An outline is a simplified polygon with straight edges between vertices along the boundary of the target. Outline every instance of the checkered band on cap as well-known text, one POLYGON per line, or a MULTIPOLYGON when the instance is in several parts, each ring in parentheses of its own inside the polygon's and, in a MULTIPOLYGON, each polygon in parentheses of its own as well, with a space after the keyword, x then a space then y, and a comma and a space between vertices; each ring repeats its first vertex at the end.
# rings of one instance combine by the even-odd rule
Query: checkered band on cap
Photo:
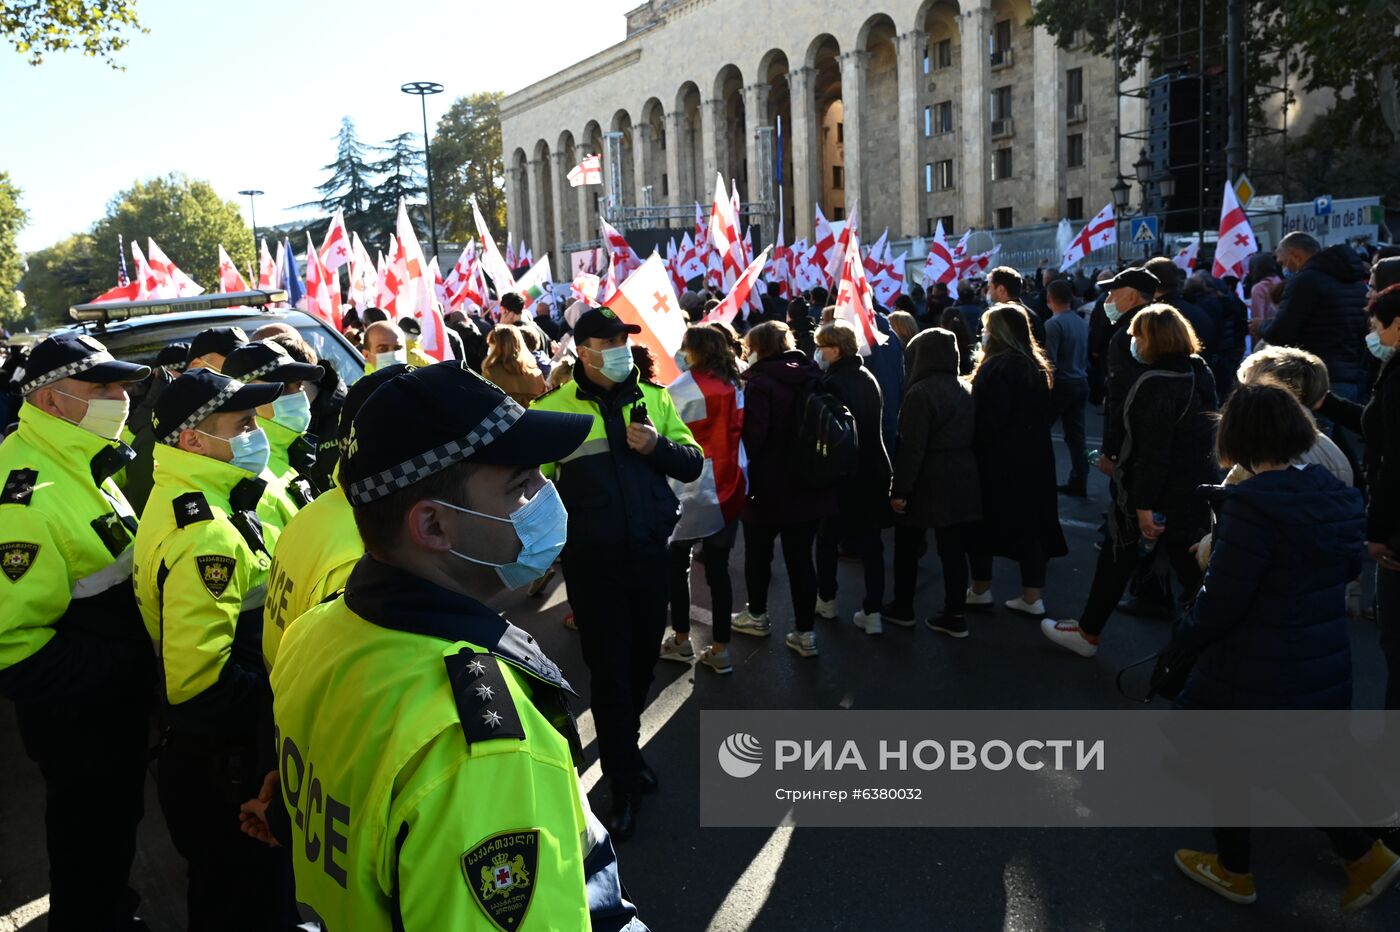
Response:
POLYGON ((103 364, 114 362, 114 357, 108 352, 104 350, 90 355, 50 371, 21 384, 19 394, 24 395, 61 379, 77 375, 103 364))
POLYGON ((280 356, 272 361, 237 378, 239 382, 246 384, 252 383, 277 369, 295 362, 290 356, 280 356))
POLYGON ((525 409, 511 397, 505 395, 496 407, 467 435, 415 456, 411 459, 350 485, 348 496, 352 504, 364 506, 461 462, 498 439, 525 413, 525 409))
POLYGON ((198 408, 175 428, 165 434, 160 438, 162 443, 169 445, 176 445, 181 432, 186 429, 192 429, 244 387, 242 382, 231 379, 219 392, 198 408))

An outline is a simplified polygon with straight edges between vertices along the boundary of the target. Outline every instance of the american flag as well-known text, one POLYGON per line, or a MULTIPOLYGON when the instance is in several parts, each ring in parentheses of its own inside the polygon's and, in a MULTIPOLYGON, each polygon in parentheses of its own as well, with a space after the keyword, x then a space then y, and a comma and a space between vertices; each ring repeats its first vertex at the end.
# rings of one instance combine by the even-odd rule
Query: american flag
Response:
POLYGON ((118 257, 119 261, 118 278, 117 283, 119 287, 126 287, 130 282, 125 259, 125 254, 122 234, 118 234, 118 257))

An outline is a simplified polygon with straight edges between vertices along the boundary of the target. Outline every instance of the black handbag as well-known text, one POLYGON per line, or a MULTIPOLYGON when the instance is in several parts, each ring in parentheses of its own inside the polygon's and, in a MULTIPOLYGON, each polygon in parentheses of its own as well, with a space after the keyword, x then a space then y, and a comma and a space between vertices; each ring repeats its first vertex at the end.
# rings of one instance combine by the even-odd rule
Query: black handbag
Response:
POLYGON ((1172 640, 1161 650, 1121 669, 1116 677, 1115 684, 1120 694, 1132 701, 1149 704, 1158 696, 1168 700, 1175 700, 1180 693, 1199 655, 1198 651, 1172 640), (1130 695, 1124 687, 1124 678, 1129 671, 1150 663, 1154 664, 1146 695, 1139 697, 1130 695))

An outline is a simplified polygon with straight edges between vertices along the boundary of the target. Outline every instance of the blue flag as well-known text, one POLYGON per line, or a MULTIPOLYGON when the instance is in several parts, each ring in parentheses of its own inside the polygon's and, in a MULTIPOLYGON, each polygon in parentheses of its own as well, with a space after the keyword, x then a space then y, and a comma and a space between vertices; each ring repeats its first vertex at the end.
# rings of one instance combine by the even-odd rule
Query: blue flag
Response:
POLYGON ((284 243, 286 262, 283 281, 279 283, 288 293, 287 302, 295 307, 301 306, 305 296, 305 287, 299 270, 296 263, 293 249, 289 238, 284 238, 284 243))

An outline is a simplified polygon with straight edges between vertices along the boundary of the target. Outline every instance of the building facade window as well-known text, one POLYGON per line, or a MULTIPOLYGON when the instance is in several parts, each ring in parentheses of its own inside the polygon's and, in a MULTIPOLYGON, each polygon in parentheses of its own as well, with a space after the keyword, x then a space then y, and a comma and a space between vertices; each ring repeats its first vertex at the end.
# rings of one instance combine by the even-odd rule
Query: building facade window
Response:
POLYGON ((1012 149, 1008 147, 994 149, 992 167, 992 180, 1004 180, 1012 177, 1013 168, 1012 149))
POLYGON ((952 42, 951 38, 946 38, 938 41, 934 46, 934 52, 933 57, 935 70, 943 70, 952 67, 952 42))
POLYGON ((925 106, 923 111, 924 123, 924 136, 927 138, 931 136, 933 132, 933 108, 930 106, 925 106))
POLYGON ((833 188, 839 190, 844 190, 844 171, 842 166, 832 166, 833 178, 833 188))
POLYGON ((843 144, 844 142, 844 122, 839 122, 836 124, 837 138, 837 142, 843 144))
POLYGON ((836 221, 844 221, 846 218, 846 213, 844 207, 835 207, 833 210, 833 215, 832 219, 836 221))
POLYGON ((1066 206, 1066 218, 1072 221, 1078 221, 1084 219, 1083 197, 1072 197, 1067 199, 1066 206))
POLYGON ((945 159, 936 163, 933 173, 934 177, 934 186, 936 190, 945 191, 954 188, 953 159, 945 159))
POLYGON ((1003 52, 1010 49, 1012 44, 1012 20, 1006 19, 995 23, 992 35, 992 53, 1003 52))
POLYGON ((1083 68, 1074 68, 1066 71, 1066 102, 1068 111, 1072 114, 1077 106, 1083 105, 1084 101, 1083 68))
POLYGON ((1012 114, 1012 89, 1010 85, 993 89, 991 96, 991 120, 996 121, 1009 119, 1012 114))
POLYGON ((1084 134, 1076 133, 1067 136, 1066 155, 1067 167, 1072 168, 1083 167, 1085 162, 1084 134))
POLYGON ((664 172, 661 177, 661 193, 664 197, 669 195, 668 182, 668 175, 664 172))
POLYGON ((941 135, 953 132, 953 113, 951 101, 944 101, 935 105, 933 109, 933 126, 935 135, 941 135))
POLYGON ((933 190, 933 183, 934 173, 932 163, 925 163, 925 189, 926 193, 931 193, 933 190))
POLYGON ((954 231, 954 215, 945 215, 937 218, 937 221, 942 223, 946 235, 951 235, 954 231))
POLYGON ((1009 207, 1001 207, 996 209, 995 214, 996 227, 999 229, 1010 229, 1013 225, 1013 208, 1009 207))

